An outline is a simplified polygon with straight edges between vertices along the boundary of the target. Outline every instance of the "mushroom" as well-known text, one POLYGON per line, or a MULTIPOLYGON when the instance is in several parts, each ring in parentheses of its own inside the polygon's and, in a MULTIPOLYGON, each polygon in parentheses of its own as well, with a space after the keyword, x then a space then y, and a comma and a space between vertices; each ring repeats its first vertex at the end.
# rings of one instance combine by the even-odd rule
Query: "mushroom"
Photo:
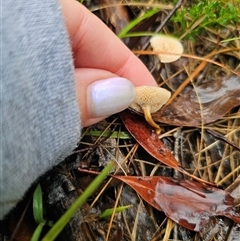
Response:
POLYGON ((159 135, 161 133, 161 129, 159 125, 155 123, 153 119, 152 118, 151 114, 157 112, 169 99, 171 95, 171 93, 167 90, 163 88, 150 86, 138 86, 140 87, 136 87, 136 95, 135 99, 131 105, 130 104, 130 108, 131 108, 138 112, 143 113, 146 120, 151 126, 155 128, 156 132, 159 135))
POLYGON ((173 37, 162 35, 156 35, 150 39, 150 43, 154 51, 158 51, 160 52, 158 55, 159 60, 163 63, 169 63, 178 60, 183 52, 183 46, 181 42, 177 39, 173 37), (166 54, 168 53, 173 53, 171 54, 166 54))

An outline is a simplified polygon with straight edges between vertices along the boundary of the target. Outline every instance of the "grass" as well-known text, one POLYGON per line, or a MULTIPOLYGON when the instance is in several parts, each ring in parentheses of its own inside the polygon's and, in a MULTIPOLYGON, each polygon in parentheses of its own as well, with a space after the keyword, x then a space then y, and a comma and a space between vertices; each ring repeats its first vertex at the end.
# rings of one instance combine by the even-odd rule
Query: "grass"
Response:
MULTIPOLYGON (((77 199, 62 216, 57 222, 53 224, 51 228, 47 233, 41 240, 44 241, 53 241, 60 233, 77 211, 87 200, 102 183, 109 173, 114 166, 114 162, 110 162, 103 170, 90 184, 84 191, 77 199)), ((33 212, 35 221, 38 225, 30 241, 38 241, 43 228, 47 221, 43 217, 43 213, 44 213, 43 209, 42 192, 40 184, 38 184, 33 196, 33 212)), ((103 218, 111 214, 113 210, 107 210, 101 214, 99 218, 103 218)), ((117 211, 119 212, 124 210, 129 207, 120 207, 117 211)))
POLYGON ((133 20, 123 29, 122 30, 118 35, 119 38, 122 39, 120 38, 125 38, 130 31, 139 24, 146 19, 147 19, 154 15, 160 11, 159 9, 151 9, 149 10, 144 13, 140 17, 136 18, 133 20))
POLYGON ((188 39, 195 40, 196 36, 209 28, 213 28, 217 29, 224 28, 229 25, 236 25, 240 23, 240 1, 235 1, 213 0, 204 0, 202 1, 198 1, 190 6, 185 7, 179 10, 176 14, 171 20, 175 23, 179 23, 178 27, 181 26, 180 30, 175 30, 180 38, 186 37, 188 39))

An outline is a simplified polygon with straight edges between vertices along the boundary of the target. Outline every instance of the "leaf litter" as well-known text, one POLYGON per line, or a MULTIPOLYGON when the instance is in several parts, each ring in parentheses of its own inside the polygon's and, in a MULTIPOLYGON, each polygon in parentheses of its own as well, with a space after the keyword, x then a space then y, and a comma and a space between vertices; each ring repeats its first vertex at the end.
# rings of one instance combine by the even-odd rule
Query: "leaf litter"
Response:
POLYGON ((215 121, 221 118, 233 108, 239 106, 240 102, 240 77, 236 76, 229 76, 222 78, 218 78, 209 83, 198 86, 186 91, 181 95, 175 98, 173 102, 172 102, 153 114, 152 115, 153 119, 158 122, 167 123, 168 125, 181 126, 199 126, 203 124, 207 124, 215 121))
POLYGON ((159 161, 176 170, 195 179, 208 184, 214 186, 214 184, 202 179, 192 175, 182 168, 178 161, 176 160, 169 150, 158 137, 158 136, 146 122, 143 118, 140 118, 135 115, 128 110, 126 110, 122 112, 121 111, 120 115, 123 122, 125 126, 139 144, 151 155, 159 161))
MULTIPOLYGON (((157 209, 164 212, 166 215, 177 223, 186 228, 195 231, 200 231, 210 222, 210 218, 214 216, 226 216, 238 223, 240 223, 240 214, 234 207, 234 198, 227 192, 209 185, 187 180, 177 180, 167 177, 149 177, 113 176, 116 178, 121 180, 132 187, 145 201, 157 209)), ((152 129, 143 118, 139 118, 136 114, 132 113, 128 110, 126 110, 120 113, 123 122, 128 130, 142 147, 154 157, 161 162, 176 170, 195 178, 194 176, 187 173, 180 165, 163 143, 159 139, 152 129)))

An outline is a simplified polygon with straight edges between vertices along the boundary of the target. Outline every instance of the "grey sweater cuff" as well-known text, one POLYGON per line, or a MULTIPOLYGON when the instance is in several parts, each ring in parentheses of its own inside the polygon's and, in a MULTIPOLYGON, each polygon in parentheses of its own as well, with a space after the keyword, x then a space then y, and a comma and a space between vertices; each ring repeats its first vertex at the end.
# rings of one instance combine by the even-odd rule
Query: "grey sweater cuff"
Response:
POLYGON ((28 188, 39 176, 70 154, 78 142, 80 135, 80 117, 76 98, 73 71, 72 53, 60 8, 57 0, 33 0, 29 1, 21 0, 16 1, 8 0, 2 1, 1 32, 1 83, 0 120, 1 128, 0 141, 1 145, 0 152, 0 219, 21 199, 28 188))

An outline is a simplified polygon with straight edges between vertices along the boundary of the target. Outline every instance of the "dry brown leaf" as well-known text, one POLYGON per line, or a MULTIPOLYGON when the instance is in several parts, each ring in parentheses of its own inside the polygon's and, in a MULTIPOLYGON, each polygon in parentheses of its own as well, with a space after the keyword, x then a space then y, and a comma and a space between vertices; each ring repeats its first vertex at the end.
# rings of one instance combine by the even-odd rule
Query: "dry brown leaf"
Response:
POLYGON ((225 216, 233 220, 238 223, 240 223, 240 214, 234 207, 234 198, 227 192, 223 190, 197 182, 186 180, 177 180, 167 177, 144 177, 122 176, 113 176, 116 178, 124 182, 135 190, 144 200, 157 209, 164 212, 167 216, 182 226, 193 231, 198 231, 207 225, 210 220, 210 217, 215 216, 225 216))
POLYGON ((170 104, 164 107, 152 115, 153 119, 156 121, 164 123, 171 125, 182 126, 197 126, 213 122, 221 118, 228 112, 233 108, 240 105, 240 77, 236 76, 232 76, 221 79, 217 79, 216 81, 196 87, 193 89, 187 91, 180 96, 179 96, 170 104))
POLYGON ((130 133, 141 146, 152 156, 157 160, 162 163, 190 177, 202 182, 207 183, 210 185, 214 185, 214 184, 190 174, 180 165, 171 153, 170 151, 163 143, 159 138, 157 134, 153 131, 152 127, 145 121, 145 119, 136 114, 132 113, 131 112, 130 110, 126 110, 122 112, 121 111, 120 115, 123 122, 125 126, 130 133))

